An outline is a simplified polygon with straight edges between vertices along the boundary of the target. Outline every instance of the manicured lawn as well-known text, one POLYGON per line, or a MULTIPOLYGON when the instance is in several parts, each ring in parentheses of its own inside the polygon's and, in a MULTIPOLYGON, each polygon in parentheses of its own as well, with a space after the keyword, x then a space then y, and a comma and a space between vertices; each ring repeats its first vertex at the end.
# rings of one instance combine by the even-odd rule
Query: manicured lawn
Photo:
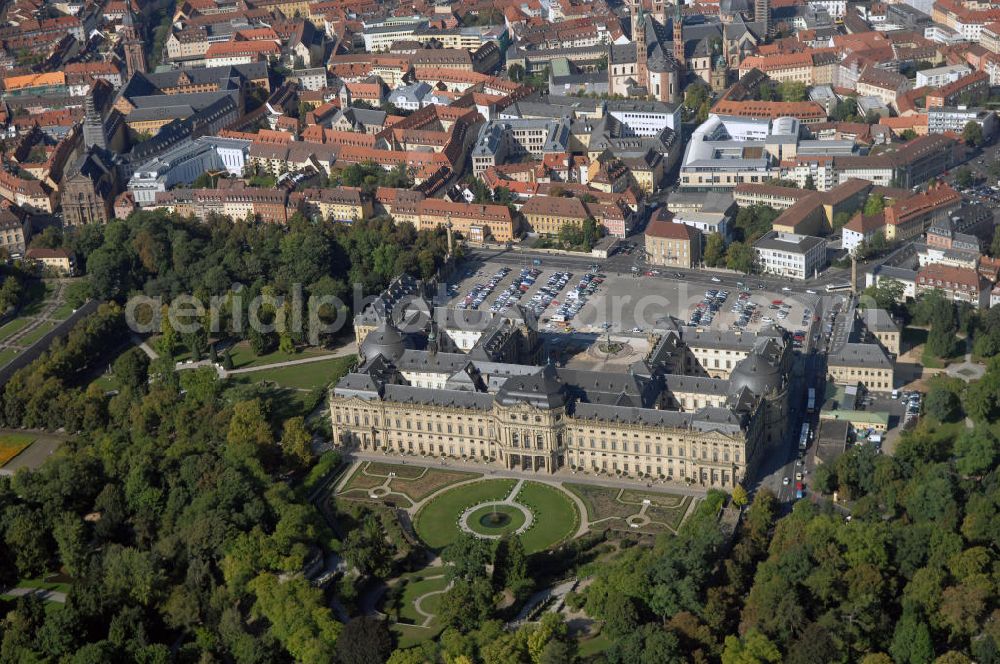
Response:
POLYGON ((443 548, 455 541, 459 536, 458 519, 466 509, 481 502, 501 500, 509 494, 515 483, 513 480, 483 480, 483 481, 465 485, 446 491, 424 506, 418 513, 415 520, 415 531, 429 547, 436 549, 443 548))
POLYGON ((26 434, 2 434, 0 437, 0 467, 2 467, 29 446, 35 439, 34 435, 26 434))
POLYGON ((22 329, 31 321, 26 318, 20 317, 12 320, 0 327, 0 341, 6 340, 6 339, 22 329))
POLYGON ((37 327, 23 336, 17 343, 24 347, 29 347, 38 341, 54 328, 57 327, 55 323, 50 321, 46 321, 37 326, 37 327))
POLYGON ((12 360, 18 353, 18 351, 9 348, 7 349, 0 350, 0 367, 4 366, 12 360))
POLYGON ((582 640, 579 643, 578 655, 582 658, 587 658, 592 657, 607 650, 611 645, 611 640, 602 633, 594 637, 582 640))
POLYGON ((365 468, 366 474, 385 478, 391 475, 401 480, 414 480, 424 475, 428 469, 423 467, 385 463, 381 462, 369 462, 365 468))
POLYGON ((262 356, 256 356, 252 351, 248 342, 239 342, 229 349, 235 369, 272 364, 314 356, 329 354, 329 351, 317 348, 306 348, 296 353, 285 353, 279 350, 262 356))
POLYGON ((93 380, 91 384, 98 386, 105 392, 118 389, 117 383, 113 375, 105 373, 93 380))
POLYGON ((418 645, 437 636, 441 628, 425 628, 407 625, 400 623, 396 623, 390 626, 390 631, 397 637, 397 647, 401 649, 410 648, 418 645))
POLYGON ((526 552, 530 554, 552 547, 575 533, 580 523, 580 516, 576 507, 569 497, 558 488, 535 482, 526 482, 516 497, 516 502, 527 507, 534 513, 535 519, 531 526, 519 536, 526 552))
POLYGON ((50 314, 50 318, 57 320, 66 320, 74 311, 74 307, 68 303, 64 303, 58 307, 50 314))
POLYGON ((929 352, 929 348, 925 345, 921 357, 921 363, 925 368, 938 369, 945 367, 946 362, 929 352))
MULTIPOLYGON (((355 356, 348 356, 290 366, 264 369, 244 374, 237 374, 242 379, 254 382, 267 381, 273 382, 283 387, 309 390, 325 387, 343 377, 356 364, 357 360, 355 356)), ((294 359, 299 359, 309 356, 304 353, 294 359)))
MULTIPOLYGON (((408 581, 404 587, 400 605, 400 618, 405 622, 416 625, 423 625, 425 618, 415 610, 415 603, 417 599, 431 592, 444 591, 448 584, 448 579, 442 573, 441 575, 417 581, 408 581)), ((429 613, 428 608, 423 601, 420 607, 429 613)), ((425 602, 432 599, 428 598, 425 602)))

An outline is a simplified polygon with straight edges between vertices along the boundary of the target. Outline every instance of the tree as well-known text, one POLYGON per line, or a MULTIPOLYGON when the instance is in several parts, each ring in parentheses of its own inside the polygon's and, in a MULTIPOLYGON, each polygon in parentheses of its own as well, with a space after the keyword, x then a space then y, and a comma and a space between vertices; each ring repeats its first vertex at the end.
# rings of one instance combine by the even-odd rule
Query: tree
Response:
POLYGON ((893 636, 890 651, 895 662, 902 664, 926 664, 931 661, 934 653, 930 632, 926 623, 910 611, 905 611, 897 623, 893 636))
POLYGON ((872 305, 876 308, 891 311, 903 300, 903 295, 905 291, 905 287, 903 283, 894 279, 885 278, 879 280, 877 283, 865 289, 863 292, 860 304, 866 308, 872 305))
POLYGON ((741 485, 737 485, 732 492, 732 501, 735 506, 742 508, 748 503, 748 496, 745 488, 741 485))
POLYGON ((964 476, 980 476, 995 468, 1000 455, 1000 442, 990 430, 982 427, 965 431, 956 439, 954 452, 956 459, 955 463, 956 467, 964 476))
POLYGON ((523 66, 517 63, 514 63, 508 67, 508 76, 510 80, 516 83, 520 83, 524 80, 525 74, 525 70, 523 66))
POLYGON ((266 618, 270 625, 268 629, 296 661, 316 663, 329 662, 331 652, 335 646, 341 627, 323 601, 322 591, 314 587, 303 577, 294 577, 279 581, 277 576, 265 572, 249 583, 249 589, 257 596, 251 612, 256 616, 266 618))
POLYGON ((942 422, 953 422, 961 417, 961 403, 957 394, 952 390, 939 386, 935 386, 928 393, 924 403, 926 413, 942 422))
POLYGON ((802 188, 806 190, 811 190, 815 191, 816 188, 813 177, 810 173, 807 177, 805 182, 802 188))
POLYGON ((613 592, 608 595, 605 605, 603 617, 605 621, 604 629, 612 639, 622 637, 634 631, 639 624, 639 615, 631 598, 619 592, 613 592))
POLYGON ((881 195, 876 195, 874 196, 870 196, 866 201, 863 210, 863 214, 866 216, 873 216, 882 212, 885 208, 885 198, 881 195))
POLYGON ((752 272, 755 264, 755 251, 753 247, 747 244, 740 242, 731 243, 727 252, 727 268, 748 274, 752 272))
POLYGON ((290 466, 300 469, 306 469, 312 462, 314 457, 311 446, 312 438, 305 427, 303 417, 299 416, 284 421, 281 442, 282 453, 285 460, 290 466))
POLYGON ((964 142, 968 145, 974 147, 979 147, 983 142, 984 138, 982 128, 979 124, 974 121, 969 121, 963 129, 962 136, 964 142))
POLYGON ((32 578, 46 571, 51 552, 49 540, 46 536, 45 522, 39 512, 22 505, 16 505, 4 511, 3 517, 4 521, 3 538, 8 548, 13 554, 18 573, 23 578, 32 578))
POLYGON ((812 485, 814 490, 822 494, 831 494, 837 487, 837 480, 835 472, 829 463, 825 463, 817 466, 814 471, 812 477, 812 485))
POLYGON ((917 134, 915 130, 909 128, 902 131, 899 137, 905 142, 907 142, 916 138, 917 138, 917 134))
POLYGON ((229 426, 226 442, 238 459, 255 459, 260 460, 262 455, 273 445, 274 441, 272 432, 265 415, 263 403, 259 398, 235 404, 229 426))
POLYGON ((742 639, 735 636, 727 636, 725 640, 725 648, 722 655, 722 664, 767 664, 781 662, 781 655, 777 647, 763 634, 756 630, 750 629, 742 639))
POLYGON ((722 264, 725 258, 725 243, 720 233, 712 233, 707 237, 704 254, 704 263, 710 267, 717 267, 722 264))
POLYGON ((777 85, 778 92, 782 100, 786 102, 801 102, 806 100, 806 84, 796 81, 783 81, 777 85))
POLYGON ((373 617, 361 616, 350 620, 342 629, 336 644, 336 652, 340 664, 383 664, 389 657, 393 650, 392 638, 385 621, 373 617))
POLYGON ((439 619, 443 625, 453 627, 462 632, 468 632, 481 626, 488 616, 493 606, 493 592, 489 581, 482 576, 470 581, 456 579, 450 589, 443 595, 440 607, 439 619))
POLYGON ((78 577, 82 575, 87 566, 89 550, 84 523, 82 519, 70 512, 63 514, 53 528, 53 535, 56 542, 60 561, 67 574, 72 577, 78 577))
POLYGON ((112 371, 120 389, 138 390, 145 391, 148 379, 149 358, 144 351, 139 348, 132 348, 119 356, 112 366, 112 371))
POLYGON ((956 185, 962 189, 970 188, 974 182, 974 177, 972 171, 967 166, 956 170, 955 179, 956 185))

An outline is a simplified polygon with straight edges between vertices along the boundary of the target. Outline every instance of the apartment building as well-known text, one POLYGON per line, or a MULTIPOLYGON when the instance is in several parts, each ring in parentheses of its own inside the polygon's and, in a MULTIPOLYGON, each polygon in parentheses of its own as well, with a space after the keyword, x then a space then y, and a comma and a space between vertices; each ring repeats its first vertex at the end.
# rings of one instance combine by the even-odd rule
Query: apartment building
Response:
POLYGON ((648 263, 652 265, 686 268, 687 269, 699 266, 701 262, 701 254, 702 236, 700 232, 691 226, 660 219, 650 221, 645 231, 645 248, 648 263))
POLYGON ((800 200, 812 194, 810 191, 797 188, 787 187, 758 183, 740 183, 733 190, 734 201, 742 207, 757 205, 764 205, 779 210, 788 209, 800 200))
POLYGON ((558 235, 564 226, 569 225, 579 227, 591 215, 586 205, 578 198, 557 196, 534 196, 523 205, 521 211, 528 225, 528 231, 544 235, 558 235))
POLYGON ((490 121, 482 126, 472 151, 473 174, 479 176, 489 168, 503 163, 509 158, 515 158, 527 155, 540 159, 546 154, 557 154, 566 152, 570 139, 570 121, 568 117, 554 119, 549 118, 531 119, 510 119, 490 121))
POLYGON ((342 186, 335 189, 327 188, 307 188, 302 191, 303 199, 303 212, 310 217, 343 222, 351 222, 370 218, 373 214, 373 202, 371 196, 366 194, 359 188, 342 186))
POLYGON ((21 218, 6 208, 0 208, 0 247, 5 251, 7 256, 21 256, 25 251, 30 235, 30 222, 21 218))
POLYGON ((831 380, 840 385, 862 385, 871 392, 891 392, 894 385, 894 363, 882 346, 876 343, 846 343, 828 355, 827 370, 831 380))
POLYGON ((980 308, 988 308, 992 286, 989 281, 975 269, 969 268, 938 264, 928 264, 918 269, 915 283, 917 295, 933 290, 937 290, 944 294, 947 298, 957 302, 965 302, 980 308))
POLYGON ((987 73, 980 71, 961 78, 927 94, 925 103, 928 110, 937 107, 951 107, 976 103, 989 95, 990 80, 987 73))
POLYGON ((941 87, 954 82, 966 76, 971 73, 971 69, 968 65, 962 64, 958 64, 916 71, 916 76, 915 87, 941 87))
POLYGON ((431 229, 444 226, 449 226, 473 242, 482 242, 490 239, 503 243, 513 241, 516 232, 515 223, 509 208, 503 205, 487 205, 452 202, 427 197, 416 205, 419 217, 418 230, 431 229))
POLYGON ((967 107, 963 106, 953 107, 938 106, 928 109, 927 115, 928 125, 928 133, 938 134, 946 132, 962 133, 969 122, 974 122, 980 126, 984 137, 988 140, 996 134, 998 127, 998 123, 996 113, 981 107, 967 107))

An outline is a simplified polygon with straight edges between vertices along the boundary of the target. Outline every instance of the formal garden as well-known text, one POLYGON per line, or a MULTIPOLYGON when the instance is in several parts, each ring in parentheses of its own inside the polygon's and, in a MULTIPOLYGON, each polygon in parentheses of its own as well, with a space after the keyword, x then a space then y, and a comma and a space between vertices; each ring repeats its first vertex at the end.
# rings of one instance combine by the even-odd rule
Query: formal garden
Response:
POLYGON ((608 488, 596 485, 566 483, 564 487, 576 495, 586 507, 589 525, 592 530, 606 529, 647 534, 653 534, 667 530, 675 533, 692 503, 692 498, 688 496, 631 489, 608 488))

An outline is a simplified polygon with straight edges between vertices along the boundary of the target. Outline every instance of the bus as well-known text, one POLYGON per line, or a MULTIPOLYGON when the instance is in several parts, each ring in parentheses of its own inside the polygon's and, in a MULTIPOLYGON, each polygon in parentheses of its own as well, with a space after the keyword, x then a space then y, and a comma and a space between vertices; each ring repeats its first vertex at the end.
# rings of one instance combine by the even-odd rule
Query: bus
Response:
POLYGON ((809 440, 810 428, 808 423, 803 423, 800 435, 799 446, 800 449, 806 449, 809 440))
POLYGON ((807 413, 811 414, 815 412, 816 404, 816 393, 815 388, 808 388, 807 409, 807 413))
POLYGON ((825 289, 827 293, 847 291, 851 290, 851 284, 848 282, 843 282, 839 283, 832 283, 827 285, 825 289))

